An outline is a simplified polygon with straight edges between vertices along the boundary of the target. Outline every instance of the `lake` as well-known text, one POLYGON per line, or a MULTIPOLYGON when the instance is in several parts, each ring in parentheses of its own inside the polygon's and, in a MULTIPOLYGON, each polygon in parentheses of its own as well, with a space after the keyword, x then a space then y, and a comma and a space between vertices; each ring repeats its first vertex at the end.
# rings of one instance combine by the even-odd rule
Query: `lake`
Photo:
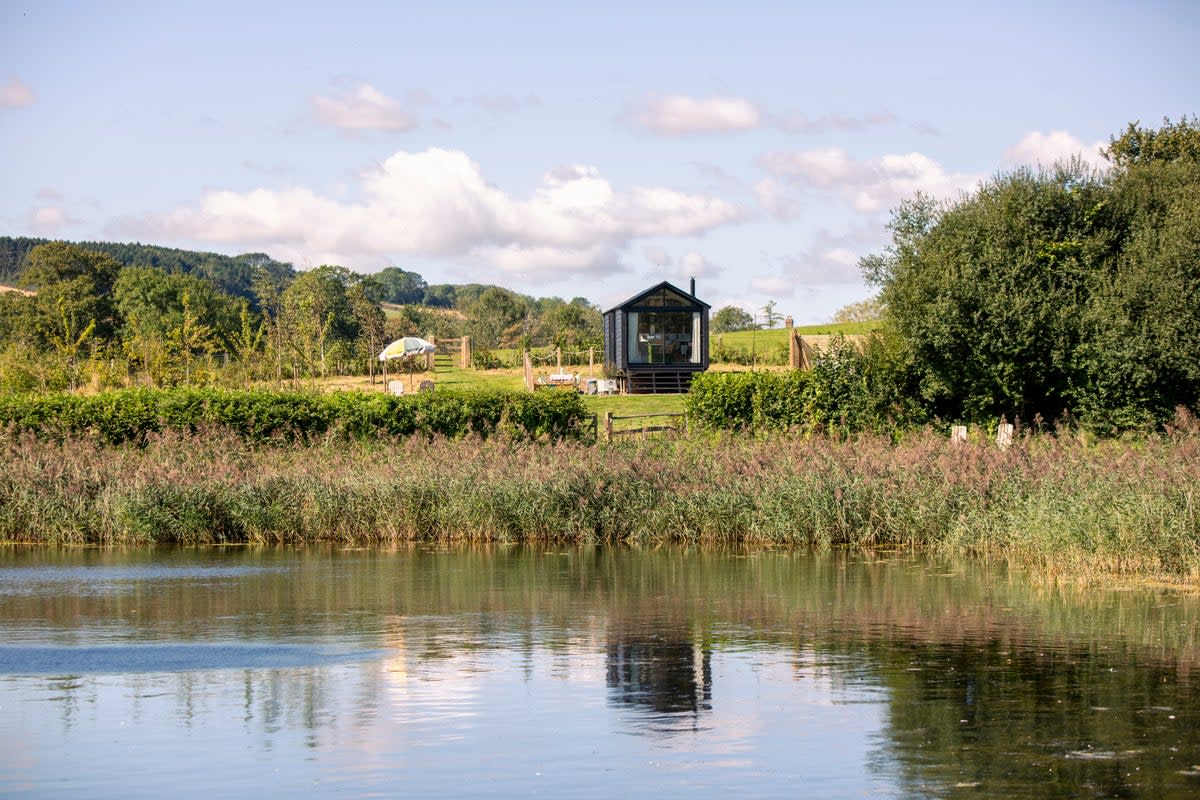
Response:
POLYGON ((1194 797, 1200 795, 1200 597, 1162 590, 1102 591, 1047 587, 996 565, 928 560, 907 555, 746 550, 425 546, 361 550, 328 548, 52 549, 0 548, 0 795, 15 797, 407 796, 412 797, 906 797, 1194 797))

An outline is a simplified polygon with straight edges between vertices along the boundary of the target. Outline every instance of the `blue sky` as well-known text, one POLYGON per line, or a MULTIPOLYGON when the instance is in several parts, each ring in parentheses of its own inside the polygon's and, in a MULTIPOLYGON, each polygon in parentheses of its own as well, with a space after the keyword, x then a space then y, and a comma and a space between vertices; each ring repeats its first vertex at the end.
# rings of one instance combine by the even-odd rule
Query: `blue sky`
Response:
POLYGON ((492 282, 534 295, 583 296, 607 308, 659 280, 697 279, 697 294, 715 307, 733 303, 754 312, 770 301, 799 322, 824 322, 841 305, 870 296, 854 264, 884 246, 890 209, 917 190, 951 198, 1001 170, 1093 151, 1134 119, 1150 125, 1200 112, 1200 2, 972 3, 390 3, 65 3, 0 0, 0 234, 143 242, 229 253, 263 251, 302 267, 336 262, 367 273, 392 264, 417 271, 430 282, 492 282))

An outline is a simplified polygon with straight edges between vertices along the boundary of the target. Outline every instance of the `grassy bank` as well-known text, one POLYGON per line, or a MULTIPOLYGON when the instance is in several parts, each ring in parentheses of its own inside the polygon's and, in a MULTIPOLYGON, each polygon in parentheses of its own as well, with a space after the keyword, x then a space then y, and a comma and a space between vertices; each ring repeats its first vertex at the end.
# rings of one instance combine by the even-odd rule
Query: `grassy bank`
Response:
POLYGON ((1151 575, 1200 580, 1200 429, 1190 424, 1163 438, 1086 445, 1071 437, 1033 436, 1002 452, 984 441, 955 446, 933 433, 913 433, 897 444, 871 436, 852 440, 730 437, 714 440, 629 442, 592 448, 574 442, 535 446, 500 439, 359 441, 331 440, 305 445, 254 445, 224 432, 155 434, 142 447, 101 445, 93 436, 51 442, 12 432, 0 434, 0 540, 55 543, 256 542, 451 540, 623 541, 898 547, 1011 559, 1058 575, 1151 575))

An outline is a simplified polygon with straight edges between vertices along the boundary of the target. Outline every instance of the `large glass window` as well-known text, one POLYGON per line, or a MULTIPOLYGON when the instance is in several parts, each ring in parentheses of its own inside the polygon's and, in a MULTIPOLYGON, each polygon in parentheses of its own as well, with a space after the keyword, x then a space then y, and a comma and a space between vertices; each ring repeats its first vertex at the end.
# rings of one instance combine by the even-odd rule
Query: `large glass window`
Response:
POLYGON ((641 311, 628 313, 628 363, 633 364, 700 364, 700 313, 688 311, 667 311, 657 312, 641 311))

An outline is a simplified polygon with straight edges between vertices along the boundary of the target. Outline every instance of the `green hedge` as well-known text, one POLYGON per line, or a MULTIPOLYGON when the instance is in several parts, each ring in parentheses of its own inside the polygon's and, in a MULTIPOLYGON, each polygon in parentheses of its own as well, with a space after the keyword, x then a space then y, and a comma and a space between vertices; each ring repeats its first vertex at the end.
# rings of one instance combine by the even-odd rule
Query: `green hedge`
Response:
POLYGON ((872 432, 891 434, 902 428, 927 423, 927 419, 914 399, 913 379, 896 344, 877 337, 866 342, 862 350, 843 340, 832 342, 810 371, 771 372, 767 371, 706 373, 695 376, 685 407, 694 421, 707 428, 734 430, 785 430, 799 428, 835 433, 872 432))
POLYGON ((526 393, 480 390, 446 390, 399 397, 384 393, 347 392, 323 393, 261 390, 239 391, 194 388, 121 390, 90 396, 66 394, 0 396, 0 425, 52 436, 87 433, 113 444, 139 440, 149 433, 172 429, 192 432, 207 427, 225 427, 249 439, 310 439, 332 433, 353 437, 426 435, 456 438, 471 434, 486 437, 497 434, 516 439, 562 439, 580 435, 585 408, 580 396, 573 393, 526 393))

